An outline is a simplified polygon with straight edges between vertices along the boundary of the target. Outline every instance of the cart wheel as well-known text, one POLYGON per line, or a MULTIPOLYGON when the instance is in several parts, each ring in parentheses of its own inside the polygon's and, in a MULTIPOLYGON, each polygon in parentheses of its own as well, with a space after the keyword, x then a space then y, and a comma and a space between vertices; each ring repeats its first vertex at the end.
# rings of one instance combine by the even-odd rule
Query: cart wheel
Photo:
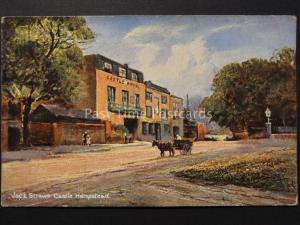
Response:
POLYGON ((188 153, 190 156, 192 151, 192 146, 189 146, 188 153))
POLYGON ((184 154, 188 154, 189 152, 189 145, 186 144, 183 146, 184 154))

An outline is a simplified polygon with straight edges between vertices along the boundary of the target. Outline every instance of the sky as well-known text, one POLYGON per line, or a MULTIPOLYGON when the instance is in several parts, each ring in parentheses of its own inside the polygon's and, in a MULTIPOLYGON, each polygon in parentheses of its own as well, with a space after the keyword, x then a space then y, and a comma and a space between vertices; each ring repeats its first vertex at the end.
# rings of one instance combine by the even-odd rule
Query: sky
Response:
POLYGON ((214 75, 225 65, 232 62, 241 62, 254 57, 269 59, 275 49, 286 47, 296 48, 296 17, 292 16, 215 16, 211 15, 203 16, 99 16, 85 17, 88 25, 96 36, 94 41, 82 46, 84 54, 100 54, 123 64, 127 63, 132 68, 143 72, 144 78, 167 88, 175 95, 183 97, 187 94, 193 98, 197 96, 202 98, 211 94, 211 86, 214 75))

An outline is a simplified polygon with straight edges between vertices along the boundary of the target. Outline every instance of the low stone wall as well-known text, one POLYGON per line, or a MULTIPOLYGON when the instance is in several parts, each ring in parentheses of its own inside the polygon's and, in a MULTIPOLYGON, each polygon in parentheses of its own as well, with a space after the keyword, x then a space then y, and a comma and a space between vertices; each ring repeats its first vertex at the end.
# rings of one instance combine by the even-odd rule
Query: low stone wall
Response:
POLYGON ((245 140, 249 138, 248 132, 246 131, 233 131, 232 134, 233 132, 233 136, 239 139, 245 140))
POLYGON ((295 139, 297 138, 297 134, 295 133, 291 133, 287 134, 272 134, 272 138, 277 139, 295 139))
POLYGON ((91 142, 100 144, 105 142, 106 138, 105 137, 105 128, 103 124, 98 124, 76 123, 33 123, 33 121, 30 125, 31 143, 34 145, 73 145, 82 144, 82 136, 85 131, 89 131, 88 132, 91 138, 91 142))

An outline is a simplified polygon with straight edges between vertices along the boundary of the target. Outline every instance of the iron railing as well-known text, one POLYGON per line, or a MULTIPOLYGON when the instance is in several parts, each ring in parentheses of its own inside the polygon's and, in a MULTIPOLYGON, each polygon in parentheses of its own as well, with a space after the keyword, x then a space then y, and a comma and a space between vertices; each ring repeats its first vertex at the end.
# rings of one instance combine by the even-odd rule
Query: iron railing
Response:
POLYGON ((111 113, 112 112, 123 114, 127 114, 140 115, 143 110, 143 109, 139 107, 135 107, 128 105, 118 104, 113 102, 109 102, 108 105, 108 109, 111 113))

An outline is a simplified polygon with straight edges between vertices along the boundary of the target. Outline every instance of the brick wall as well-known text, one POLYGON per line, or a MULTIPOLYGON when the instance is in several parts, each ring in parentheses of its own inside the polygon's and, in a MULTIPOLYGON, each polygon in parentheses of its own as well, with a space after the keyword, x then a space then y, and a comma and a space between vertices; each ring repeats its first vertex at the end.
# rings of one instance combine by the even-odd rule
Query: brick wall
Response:
POLYGON ((99 143, 97 144, 105 143, 105 128, 103 124, 98 124, 76 123, 30 123, 31 141, 33 145, 71 145, 82 144, 82 134, 87 130, 91 138, 92 143, 99 143))
POLYGON ((145 84, 141 83, 116 76, 101 70, 96 70, 96 108, 99 118, 106 120, 110 120, 114 124, 124 124, 124 118, 116 113, 108 112, 107 103, 107 87, 110 86, 115 88, 115 104, 122 104, 122 90, 128 91, 129 97, 129 106, 134 107, 134 95, 139 93, 140 99, 140 107, 145 108, 145 84))
POLYGON ((35 145, 53 145, 54 138, 53 137, 53 125, 50 123, 36 123, 32 122, 29 124, 30 134, 30 139, 32 144, 35 145))

